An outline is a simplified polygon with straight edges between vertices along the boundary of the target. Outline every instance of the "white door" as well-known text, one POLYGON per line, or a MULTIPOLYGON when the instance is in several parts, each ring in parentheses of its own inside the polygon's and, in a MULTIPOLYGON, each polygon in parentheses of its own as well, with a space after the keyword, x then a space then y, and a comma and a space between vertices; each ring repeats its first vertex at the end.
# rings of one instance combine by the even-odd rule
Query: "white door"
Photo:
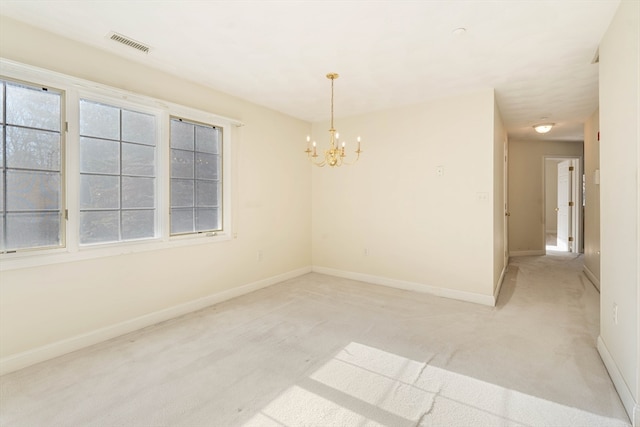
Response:
POLYGON ((570 167, 572 164, 571 159, 558 163, 558 174, 557 209, 557 246, 560 251, 570 251, 569 233, 571 229, 571 209, 570 205, 571 189, 571 174, 570 167))

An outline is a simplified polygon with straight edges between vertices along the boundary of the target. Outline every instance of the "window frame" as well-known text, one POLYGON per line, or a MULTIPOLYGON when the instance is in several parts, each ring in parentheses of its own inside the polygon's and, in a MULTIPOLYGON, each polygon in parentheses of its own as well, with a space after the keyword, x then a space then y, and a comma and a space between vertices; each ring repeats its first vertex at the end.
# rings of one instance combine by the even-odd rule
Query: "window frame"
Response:
POLYGON ((165 101, 66 75, 0 58, 0 78, 27 85, 47 87, 60 91, 63 122, 61 138, 64 142, 61 161, 62 179, 62 203, 66 219, 61 226, 64 232, 60 239, 66 244, 61 247, 42 249, 36 248, 19 250, 15 252, 0 253, 0 271, 132 253, 165 249, 173 247, 207 244, 228 241, 237 237, 232 222, 232 191, 233 127, 243 126, 240 121, 190 107, 165 101), (80 98, 142 112, 151 112, 157 117, 156 174, 156 230, 154 238, 104 243, 79 244, 80 186, 80 165, 79 106, 80 98), (222 231, 202 232, 170 236, 170 117, 178 117, 191 122, 201 123, 220 128, 222 136, 221 147, 221 203, 222 231))
MULTIPOLYGON (((171 121, 176 120, 188 123, 195 126, 213 127, 219 129, 218 132, 222 141, 219 145, 219 153, 216 154, 220 159, 220 169, 218 172, 218 179, 221 183, 218 197, 221 208, 219 211, 221 228, 213 230, 198 230, 187 232, 180 232, 172 233, 171 226, 169 222, 169 233, 171 238, 174 238, 185 235, 204 234, 212 235, 224 231, 224 221, 225 217, 224 202, 224 182, 225 178, 224 173, 224 157, 225 147, 224 143, 225 137, 225 130, 221 127, 208 123, 200 122, 183 117, 174 115, 170 115, 169 119, 170 123, 169 146, 169 157, 173 148, 171 145, 171 121)), ((196 165, 194 161, 194 215, 197 208, 196 204, 197 192, 197 178, 195 169, 196 165)), ((171 191, 171 180, 172 178, 171 161, 169 167, 169 177, 170 183, 169 187, 171 191)), ((169 194, 169 211, 174 207, 171 204, 171 194, 169 194)), ((199 152, 194 144, 194 155, 199 152)), ((171 211, 168 218, 171 220, 171 211)))
MULTIPOLYGON (((154 236, 148 238, 124 240, 104 242, 86 243, 79 242, 80 236, 80 220, 78 217, 76 233, 79 247, 84 249, 95 246, 100 246, 117 245, 132 242, 150 242, 161 238, 162 231, 159 225, 161 205, 159 197, 161 193, 160 180, 162 156, 162 117, 164 113, 162 109, 146 106, 120 99, 115 99, 111 97, 96 95, 83 90, 77 92, 77 99, 73 102, 79 109, 80 101, 84 100, 89 102, 98 103, 123 110, 138 112, 153 115, 155 119, 156 142, 154 159, 155 165, 155 173, 154 196, 155 200, 154 213, 154 236)), ((77 191, 70 194, 75 194, 77 199, 77 208, 75 213, 79 216, 82 210, 80 206, 80 184, 82 172, 80 170, 80 141, 79 121, 73 125, 78 127, 76 138, 74 134, 77 151, 77 170, 78 183, 77 191)), ((118 210, 120 212, 124 209, 121 205, 118 210)), ((120 167, 122 167, 122 158, 120 158, 120 167)), ((79 119, 79 111, 76 117, 79 119)), ((117 143, 122 144, 123 140, 117 143)), ((119 175, 122 176, 122 170, 119 175)))
MULTIPOLYGON (((66 136, 65 128, 66 120, 66 91, 54 84, 44 83, 41 84, 27 81, 0 73, 0 79, 18 85, 35 88, 41 88, 54 91, 60 94, 60 180, 61 184, 59 189, 60 193, 59 199, 60 207, 59 209, 61 218, 59 232, 60 244, 53 246, 29 247, 14 249, 0 251, 0 258, 5 255, 20 253, 38 253, 63 250, 67 245, 68 223, 66 216, 68 212, 66 186, 66 136)), ((3 98, 6 103, 6 92, 3 98)), ((6 110, 3 110, 5 115, 6 118, 6 110)), ((7 190, 5 186, 5 197, 7 190)), ((7 127, 7 122, 3 124, 7 127)))

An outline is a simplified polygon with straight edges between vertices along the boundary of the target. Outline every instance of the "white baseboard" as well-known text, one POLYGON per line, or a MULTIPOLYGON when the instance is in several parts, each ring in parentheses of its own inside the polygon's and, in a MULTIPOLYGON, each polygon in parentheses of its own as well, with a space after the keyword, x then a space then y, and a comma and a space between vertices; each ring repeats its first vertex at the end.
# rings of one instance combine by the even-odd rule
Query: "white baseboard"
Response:
POLYGON ((509 254, 511 256, 535 256, 546 255, 546 250, 528 250, 526 251, 510 251, 509 254))
POLYGON ((30 350, 0 359, 0 375, 15 371, 101 342, 195 311, 275 284, 311 272, 311 267, 302 268, 223 291, 175 306, 151 313, 79 335, 30 350))
POLYGON ((591 270, 585 265, 583 265, 583 271, 589 280, 591 281, 598 291, 600 291, 600 282, 599 280, 591 270))
POLYGON ((317 266, 313 266, 311 271, 319 273, 350 279, 405 290, 430 294, 443 297, 474 303, 490 306, 495 306, 495 299, 493 295, 486 295, 469 292, 437 287, 425 284, 371 275, 334 269, 326 267, 317 266))
POLYGON ((495 290, 493 298, 494 302, 494 307, 497 302, 502 285, 503 285, 504 279, 508 270, 508 263, 507 261, 507 265, 505 265, 498 280, 497 286, 495 290))
POLYGON ((597 340, 597 348, 600 355, 618 394, 629 417, 632 422, 634 427, 640 427, 640 407, 637 401, 635 402, 634 398, 622 375, 601 336, 599 336, 597 340))

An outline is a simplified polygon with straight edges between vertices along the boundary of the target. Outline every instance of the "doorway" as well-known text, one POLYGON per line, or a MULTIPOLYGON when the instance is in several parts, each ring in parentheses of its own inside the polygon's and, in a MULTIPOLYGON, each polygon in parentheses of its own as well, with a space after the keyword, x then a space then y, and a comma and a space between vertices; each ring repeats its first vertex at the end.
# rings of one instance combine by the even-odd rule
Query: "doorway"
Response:
POLYGON ((544 168, 545 181, 544 186, 544 238, 546 251, 569 252, 582 253, 583 187, 582 159, 578 157, 545 157, 544 168))

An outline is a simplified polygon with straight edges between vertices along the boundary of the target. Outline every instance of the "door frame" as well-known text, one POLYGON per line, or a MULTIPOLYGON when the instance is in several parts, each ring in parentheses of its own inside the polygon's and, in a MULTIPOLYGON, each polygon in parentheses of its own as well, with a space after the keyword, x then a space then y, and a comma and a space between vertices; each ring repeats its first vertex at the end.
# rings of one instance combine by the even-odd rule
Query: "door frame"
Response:
POLYGON ((573 160, 574 170, 572 174, 570 194, 575 206, 571 213, 572 219, 572 225, 570 233, 574 240, 570 253, 583 253, 583 190, 583 156, 544 155, 542 161, 542 210, 541 214, 542 218, 542 242, 546 252, 546 177, 547 160, 555 160, 560 161, 569 160, 573 160))
POLYGON ((508 138, 505 138, 503 144, 504 155, 503 174, 503 200, 504 214, 503 229, 504 251, 504 267, 508 266, 510 257, 509 252, 509 219, 510 215, 509 208, 509 197, 508 199, 509 191, 509 149, 508 138))

